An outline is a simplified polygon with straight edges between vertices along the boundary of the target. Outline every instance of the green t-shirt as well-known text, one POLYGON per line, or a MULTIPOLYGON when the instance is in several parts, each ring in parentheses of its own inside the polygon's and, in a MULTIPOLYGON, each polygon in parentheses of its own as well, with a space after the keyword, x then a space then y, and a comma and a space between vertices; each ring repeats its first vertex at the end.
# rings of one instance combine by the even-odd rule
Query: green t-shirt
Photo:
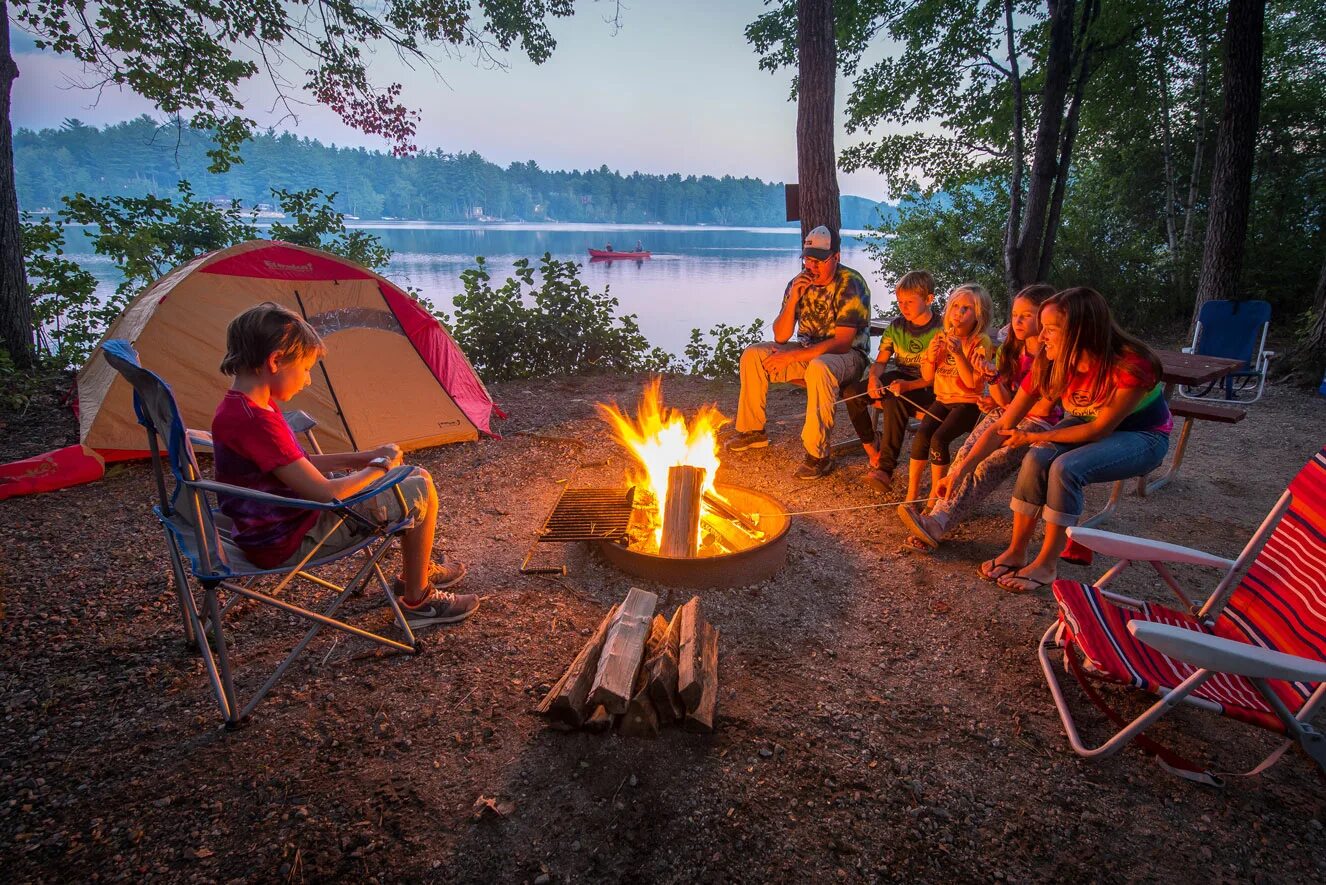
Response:
POLYGON ((859 272, 840 264, 832 281, 828 285, 819 286, 812 284, 808 273, 804 271, 792 279, 786 288, 782 304, 798 290, 800 295, 796 313, 797 337, 803 344, 814 344, 833 337, 840 326, 847 326, 857 330, 851 346, 868 357, 869 345, 870 295, 866 281, 859 272))
POLYGON ((920 325, 911 323, 900 316, 891 321, 882 336, 877 361, 887 360, 889 350, 893 355, 898 371, 912 381, 921 378, 920 365, 923 356, 932 341, 943 328, 942 318, 932 309, 929 322, 920 325))

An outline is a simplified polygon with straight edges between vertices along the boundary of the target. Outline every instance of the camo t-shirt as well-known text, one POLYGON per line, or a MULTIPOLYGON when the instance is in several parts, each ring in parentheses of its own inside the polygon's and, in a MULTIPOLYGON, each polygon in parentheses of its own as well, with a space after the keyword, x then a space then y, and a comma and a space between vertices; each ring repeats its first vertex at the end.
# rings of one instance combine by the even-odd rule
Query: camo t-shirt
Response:
POLYGON ((859 272, 840 264, 832 281, 821 287, 813 284, 808 273, 804 271, 790 281, 785 291, 783 303, 796 292, 800 293, 796 312, 797 338, 803 344, 814 344, 833 337, 838 327, 845 326, 855 329, 852 347, 864 356, 868 355, 869 342, 870 296, 866 281, 859 272))
POLYGON ((942 329, 942 319, 936 311, 931 311, 930 320, 923 324, 912 324, 900 316, 891 321, 882 336, 877 362, 886 362, 891 352, 898 371, 911 381, 921 378, 920 365, 922 358, 931 342, 942 329))

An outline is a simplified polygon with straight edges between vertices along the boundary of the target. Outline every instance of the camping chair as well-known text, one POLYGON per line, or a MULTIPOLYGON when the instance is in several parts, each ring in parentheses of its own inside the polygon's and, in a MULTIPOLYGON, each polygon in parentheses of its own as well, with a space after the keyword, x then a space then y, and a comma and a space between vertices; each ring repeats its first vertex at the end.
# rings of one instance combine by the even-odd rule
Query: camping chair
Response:
POLYGON ((1248 775, 1266 770, 1295 742, 1326 773, 1326 737, 1310 724, 1326 696, 1326 451, 1324 447, 1297 475, 1236 559, 1231 560, 1180 546, 1076 526, 1067 530, 1076 542, 1120 560, 1092 586, 1068 580, 1055 580, 1053 591, 1059 606, 1059 618, 1043 635, 1039 649, 1040 662, 1073 750, 1087 758, 1108 757, 1134 739, 1174 774, 1217 786, 1220 778, 1147 738, 1141 733, 1181 702, 1285 734, 1287 738, 1248 775), (1081 741, 1049 657, 1055 648, 1062 648, 1065 668, 1075 674, 1088 695, 1121 729, 1097 748, 1088 748, 1081 741), (1118 595, 1105 589, 1131 562, 1150 562, 1162 580, 1174 590, 1190 613, 1118 595), (1128 723, 1108 707, 1091 686, 1087 676, 1143 689, 1161 697, 1146 711, 1128 723), (1197 609, 1169 569, 1167 562, 1221 569, 1223 576, 1205 603, 1197 609))
POLYGON ((1223 386, 1225 400, 1241 400, 1240 393, 1255 386, 1253 394, 1246 402, 1256 402, 1263 394, 1269 361, 1276 353, 1264 349, 1271 316, 1271 304, 1261 300, 1236 301, 1211 299, 1202 305, 1195 328, 1192 345, 1183 349, 1184 353, 1221 357, 1240 360, 1244 367, 1202 387, 1179 386, 1180 394, 1191 399, 1208 396, 1218 383, 1223 386))
POLYGON ((125 340, 109 340, 102 346, 108 363, 133 385, 135 413, 147 432, 158 496, 154 512, 164 531, 183 620, 186 642, 196 644, 226 726, 232 729, 244 720, 325 625, 399 651, 416 652, 419 647, 379 563, 395 538, 414 524, 412 519, 377 526, 351 506, 399 484, 412 470, 404 465, 389 472, 374 485, 342 501, 320 502, 281 497, 203 479, 170 386, 157 375, 142 367, 132 346, 125 340), (346 549, 319 554, 320 544, 296 565, 265 569, 250 563, 229 537, 229 520, 212 506, 209 496, 223 494, 307 510, 331 511, 370 530, 363 540, 346 549), (312 623, 307 632, 244 706, 238 701, 222 627, 225 614, 240 599, 252 599, 312 623), (363 590, 374 577, 382 589, 396 621, 404 635, 403 641, 381 636, 332 617, 349 596, 363 590), (326 607, 317 612, 277 597, 296 577, 337 594, 326 607), (362 552, 362 561, 352 580, 343 587, 315 574, 314 570, 362 552), (184 564, 186 557, 195 580, 202 586, 204 615, 200 613, 184 564), (274 588, 260 593, 254 586, 265 579, 280 579, 274 588), (167 491, 166 464, 173 479, 173 490, 167 491), (161 451, 162 438, 166 444, 164 464, 161 451), (221 592, 229 596, 222 605, 221 592))

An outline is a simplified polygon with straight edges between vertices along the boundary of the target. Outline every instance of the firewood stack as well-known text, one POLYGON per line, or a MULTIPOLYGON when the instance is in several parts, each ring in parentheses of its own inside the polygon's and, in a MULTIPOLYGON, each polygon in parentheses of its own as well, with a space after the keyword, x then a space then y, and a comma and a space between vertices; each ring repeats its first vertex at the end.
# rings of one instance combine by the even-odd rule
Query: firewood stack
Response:
POLYGON ((624 736, 655 737, 663 726, 677 722, 690 731, 708 733, 714 730, 717 701, 718 630, 704 619, 697 596, 678 608, 670 621, 655 612, 657 595, 632 587, 623 603, 611 609, 566 671, 536 709, 566 727, 600 731, 616 726, 624 736))

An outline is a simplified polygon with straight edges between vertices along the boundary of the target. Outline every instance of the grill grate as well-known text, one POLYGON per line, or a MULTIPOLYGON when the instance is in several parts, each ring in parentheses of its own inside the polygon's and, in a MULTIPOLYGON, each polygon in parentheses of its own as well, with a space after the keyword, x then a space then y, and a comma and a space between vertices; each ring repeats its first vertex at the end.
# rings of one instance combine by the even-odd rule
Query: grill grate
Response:
POLYGON ((624 492, 620 489, 565 489, 544 524, 538 540, 547 543, 561 543, 586 540, 602 540, 625 541, 632 512, 635 487, 632 486, 624 492))

